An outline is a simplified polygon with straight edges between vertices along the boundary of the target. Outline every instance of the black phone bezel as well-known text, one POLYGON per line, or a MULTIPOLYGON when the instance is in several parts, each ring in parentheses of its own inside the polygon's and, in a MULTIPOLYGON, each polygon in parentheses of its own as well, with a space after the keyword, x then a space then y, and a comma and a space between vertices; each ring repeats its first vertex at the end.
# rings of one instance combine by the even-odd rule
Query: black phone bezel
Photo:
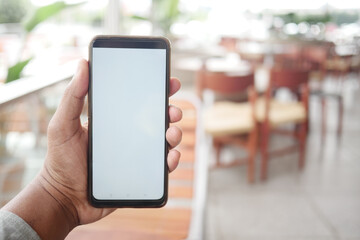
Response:
POLYGON ((164 174, 164 193, 161 199, 147 200, 148 199, 139 200, 135 199, 133 200, 123 200, 119 199, 117 200, 102 200, 96 199, 93 195, 93 181, 92 174, 93 170, 92 159, 92 115, 93 111, 92 106, 92 88, 93 84, 92 69, 93 56, 92 51, 94 47, 117 48, 135 48, 166 49, 166 81, 165 111, 165 129, 169 128, 169 119, 168 108, 170 72, 170 59, 171 49, 169 39, 162 37, 129 36, 100 35, 93 38, 89 45, 89 77, 88 100, 88 135, 89 139, 88 144, 88 199, 91 205, 95 207, 114 207, 123 208, 127 207, 132 208, 157 208, 162 207, 167 203, 168 195, 168 167, 167 162, 168 148, 168 144, 166 140, 166 136, 164 134, 164 152, 165 150, 164 159, 165 163, 164 174))

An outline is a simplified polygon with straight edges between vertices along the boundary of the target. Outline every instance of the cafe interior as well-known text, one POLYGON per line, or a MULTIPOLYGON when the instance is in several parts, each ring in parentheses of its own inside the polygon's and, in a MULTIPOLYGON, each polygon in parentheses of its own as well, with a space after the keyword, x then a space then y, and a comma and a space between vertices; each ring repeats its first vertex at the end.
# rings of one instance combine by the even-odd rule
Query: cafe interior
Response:
MULTIPOLYGON (((88 46, 93 37, 100 34, 123 35, 165 36, 171 41, 171 75, 180 79, 182 86, 180 91, 170 98, 169 103, 182 109, 183 119, 175 125, 182 129, 182 141, 177 148, 181 155, 180 163, 175 171, 169 174, 169 199, 165 207, 157 209, 120 209, 99 221, 75 228, 65 239, 250 239, 290 239, 356 240, 360 238, 360 3, 352 0, 273 1, 255 0, 247 2, 232 0, 110 0, 104 1, 0 0, 0 206, 4 205, 26 187, 41 169, 47 150, 47 126, 58 105, 62 95, 73 75, 80 58, 88 59, 88 46)), ((87 119, 87 104, 81 117, 84 123, 87 119)))

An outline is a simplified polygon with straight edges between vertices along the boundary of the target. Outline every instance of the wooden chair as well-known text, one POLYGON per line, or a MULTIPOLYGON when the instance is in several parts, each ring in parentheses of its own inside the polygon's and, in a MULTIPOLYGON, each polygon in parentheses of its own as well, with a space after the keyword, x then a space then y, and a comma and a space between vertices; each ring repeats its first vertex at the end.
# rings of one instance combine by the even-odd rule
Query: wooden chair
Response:
POLYGON ((245 96, 245 99, 250 99, 250 102, 236 102, 227 100, 217 101, 209 108, 205 110, 204 119, 204 126, 206 133, 212 136, 213 144, 216 154, 216 163, 215 167, 223 167, 246 163, 248 166, 248 182, 254 182, 254 160, 256 152, 257 142, 257 128, 255 118, 255 110, 256 94, 253 88, 254 84, 254 74, 250 73, 242 76, 229 76, 224 73, 207 71, 204 66, 198 73, 197 78, 197 93, 201 99, 205 89, 209 89, 216 93, 221 94, 221 97, 230 96, 230 99, 234 99, 234 96, 245 96), (220 160, 220 153, 224 145, 233 145, 243 147, 248 151, 248 159, 236 160, 229 163, 222 163, 220 160))
POLYGON ((169 102, 181 108, 183 112, 183 120, 176 124, 183 130, 183 138, 181 144, 177 147, 181 154, 180 164, 174 172, 169 175, 169 200, 165 207, 157 209, 119 209, 108 216, 94 223, 77 227, 67 236, 67 240, 74 239, 78 240, 107 239, 132 239, 202 239, 203 217, 204 215, 206 191, 206 175, 201 175, 206 172, 206 159, 202 159, 196 147, 197 147, 199 137, 196 130, 198 128, 197 105, 192 101, 182 99, 172 100, 169 102))
POLYGON ((242 38, 237 40, 236 52, 239 54, 241 59, 246 61, 250 63, 252 66, 257 67, 263 65, 265 59, 266 51, 262 50, 261 50, 265 44, 260 41, 258 41, 247 39, 242 38))
MULTIPOLYGON (((270 82, 264 97, 257 102, 256 109, 256 114, 257 120, 260 126, 262 164, 261 165, 261 178, 264 180, 267 176, 267 168, 269 156, 269 140, 271 133, 275 132, 291 136, 298 140, 299 146, 299 168, 303 168, 305 161, 305 145, 307 132, 308 118, 308 99, 309 93, 308 84, 309 74, 308 70, 286 69, 272 69, 270 72, 270 82), (273 98, 275 92, 281 88, 287 88, 293 93, 297 101, 283 102, 273 98), (295 124, 294 130, 277 129, 278 127, 285 124, 295 124)), ((294 149, 296 146, 291 146, 284 149, 282 149, 272 152, 272 154, 282 154, 294 149)))
MULTIPOLYGON (((331 75, 336 76, 340 83, 344 80, 345 75, 349 73, 351 68, 351 62, 349 59, 345 59, 341 58, 335 54, 335 45, 330 42, 325 42, 321 45, 311 46, 304 47, 302 55, 302 59, 303 63, 311 66, 310 70, 314 77, 314 74, 318 76, 322 83, 326 75, 331 75)), ((321 134, 323 139, 327 128, 326 118, 326 114, 327 106, 326 108, 327 99, 331 98, 336 100, 338 104, 338 119, 337 134, 340 138, 342 133, 343 111, 343 97, 340 88, 340 92, 332 93, 326 92, 322 88, 318 89, 311 89, 311 95, 319 96, 321 103, 322 118, 321 123, 321 134)))
POLYGON ((278 66, 287 68, 291 68, 302 67, 304 63, 303 64, 302 58, 302 54, 301 47, 299 46, 294 46, 290 45, 284 53, 275 53, 273 56, 274 66, 278 66))
POLYGON ((325 64, 328 59, 330 59, 333 54, 333 52, 334 44, 330 43, 325 43, 321 45, 307 45, 303 46, 301 56, 301 61, 306 63, 310 66, 310 70, 312 75, 318 76, 319 80, 322 81, 327 73, 326 68, 326 64, 325 64))
POLYGON ((238 39, 234 37, 228 37, 225 36, 221 37, 219 44, 220 46, 225 47, 223 48, 230 52, 235 52, 237 48, 237 43, 238 39))

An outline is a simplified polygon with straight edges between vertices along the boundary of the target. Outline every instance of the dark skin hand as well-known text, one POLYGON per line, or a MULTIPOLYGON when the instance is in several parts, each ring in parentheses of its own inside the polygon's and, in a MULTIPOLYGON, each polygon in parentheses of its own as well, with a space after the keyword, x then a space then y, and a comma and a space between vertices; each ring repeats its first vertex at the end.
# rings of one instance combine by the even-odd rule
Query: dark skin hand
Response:
MULTIPOLYGON (((89 78, 88 62, 81 59, 76 73, 66 89, 60 104, 49 124, 48 131, 48 151, 43 168, 37 176, 25 189, 6 205, 3 209, 14 213, 26 221, 38 234, 43 239, 64 239, 69 232, 78 225, 94 222, 106 216, 116 209, 110 208, 93 208, 87 200, 87 164, 88 130, 87 124, 81 126, 80 115, 84 105, 84 100, 88 90, 89 78)), ((182 135, 181 130, 175 126, 170 126, 166 133, 166 138, 171 148, 167 157, 169 172, 173 171, 177 166, 180 158, 180 154, 174 147, 180 143, 182 135)), ((181 110, 174 106, 169 106, 169 112, 170 122, 176 122, 181 120, 182 116, 181 110)), ((170 78, 170 97, 180 89, 180 83, 178 79, 170 78)))

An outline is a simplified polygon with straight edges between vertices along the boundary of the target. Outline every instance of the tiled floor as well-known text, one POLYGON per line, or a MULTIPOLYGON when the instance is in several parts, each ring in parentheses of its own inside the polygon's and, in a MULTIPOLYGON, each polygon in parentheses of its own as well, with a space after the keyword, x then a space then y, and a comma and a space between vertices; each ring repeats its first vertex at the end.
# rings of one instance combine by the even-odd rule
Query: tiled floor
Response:
MULTIPOLYGON (((311 131, 308 137, 306 167, 300 172, 297 167, 297 153, 272 160, 269 163, 268 181, 262 182, 257 178, 256 184, 250 185, 246 182, 246 166, 212 170, 209 175, 208 194, 205 222, 205 239, 247 239, 251 240, 266 239, 288 239, 292 240, 305 239, 338 239, 351 240, 360 239, 360 95, 359 82, 355 79, 349 79, 344 86, 345 109, 343 138, 338 140, 335 133, 337 109, 336 102, 329 101, 328 122, 328 129, 326 139, 322 142, 320 136, 320 107, 317 98, 311 98, 311 131)), ((231 155, 233 149, 226 149, 222 155, 225 159, 231 155)), ((273 145, 282 143, 281 139, 272 138, 273 145)))

